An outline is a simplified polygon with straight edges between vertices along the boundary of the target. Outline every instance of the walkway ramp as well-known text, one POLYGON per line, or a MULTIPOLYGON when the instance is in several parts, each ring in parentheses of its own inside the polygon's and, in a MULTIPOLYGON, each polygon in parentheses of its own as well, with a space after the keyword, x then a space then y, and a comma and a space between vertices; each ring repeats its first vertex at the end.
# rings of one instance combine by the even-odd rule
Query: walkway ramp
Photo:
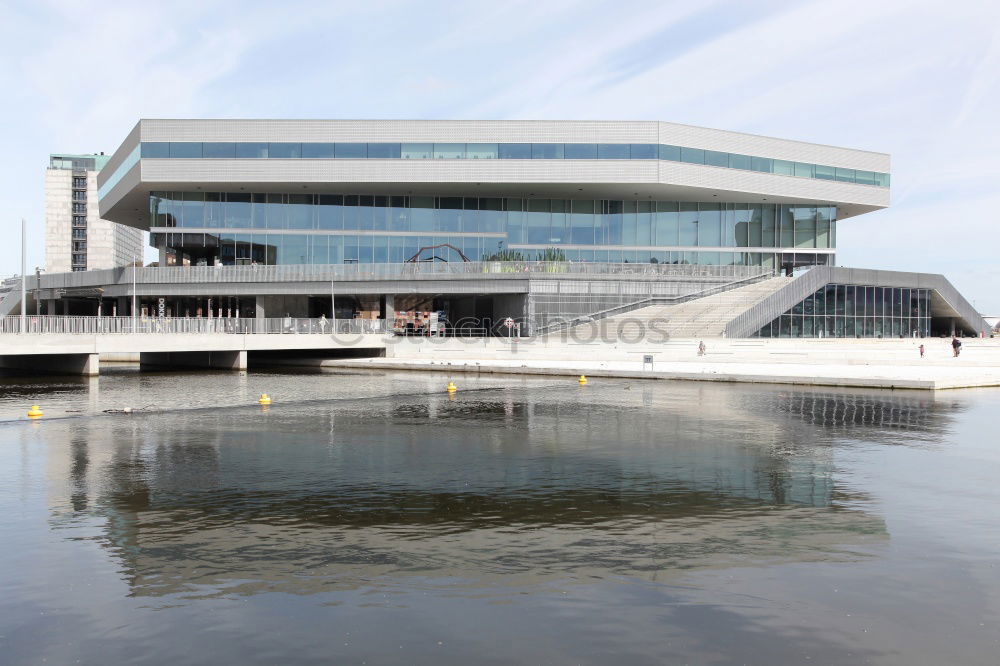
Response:
MULTIPOLYGON (((727 324, 740 314, 768 298, 777 291, 789 284, 791 278, 775 277, 700 298, 676 304, 652 305, 596 321, 604 338, 625 340, 638 339, 653 333, 666 334, 672 338, 691 338, 696 337, 715 338, 723 336, 727 324)), ((592 326, 596 324, 585 324, 582 326, 592 326)))

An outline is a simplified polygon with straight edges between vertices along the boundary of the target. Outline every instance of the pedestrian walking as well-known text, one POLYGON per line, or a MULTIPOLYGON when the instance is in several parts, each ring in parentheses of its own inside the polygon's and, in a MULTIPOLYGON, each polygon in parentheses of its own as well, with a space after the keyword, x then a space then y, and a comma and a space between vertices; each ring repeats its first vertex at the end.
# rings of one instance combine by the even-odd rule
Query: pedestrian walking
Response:
POLYGON ((706 352, 706 347, 704 342, 700 340, 698 347, 698 355, 700 356, 704 356, 706 352))
POLYGON ((953 353, 953 357, 958 357, 960 354, 962 343, 957 337, 953 337, 952 343, 953 353))
POLYGON ((322 313, 319 318, 318 322, 321 333, 325 335, 327 324, 327 318, 325 317, 325 313, 322 313))
POLYGON ((919 350, 920 358, 924 358, 925 350, 925 348, 923 344, 919 344, 919 350))

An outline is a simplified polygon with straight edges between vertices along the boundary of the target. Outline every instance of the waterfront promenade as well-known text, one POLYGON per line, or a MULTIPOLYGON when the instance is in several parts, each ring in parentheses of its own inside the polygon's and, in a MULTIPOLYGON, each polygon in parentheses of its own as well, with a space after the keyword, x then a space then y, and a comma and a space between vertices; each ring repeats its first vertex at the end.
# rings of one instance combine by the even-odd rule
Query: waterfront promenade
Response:
POLYGON ((506 341, 497 338, 481 340, 453 340, 396 339, 387 346, 387 358, 347 359, 309 362, 327 367, 438 371, 457 373, 493 373, 661 379, 903 389, 943 389, 1000 386, 1000 339, 965 340, 960 358, 953 358, 949 339, 743 339, 739 340, 707 339, 705 356, 697 355, 698 339, 675 339, 662 343, 580 342, 552 339, 506 341), (925 345, 925 356, 920 358, 918 346, 925 345))

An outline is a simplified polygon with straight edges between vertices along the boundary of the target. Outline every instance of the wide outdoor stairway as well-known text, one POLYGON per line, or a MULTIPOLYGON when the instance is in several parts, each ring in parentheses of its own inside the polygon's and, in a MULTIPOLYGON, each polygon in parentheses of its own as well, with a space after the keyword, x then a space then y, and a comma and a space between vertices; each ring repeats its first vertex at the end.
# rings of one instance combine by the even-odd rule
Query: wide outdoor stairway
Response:
POLYGON ((790 282, 790 278, 775 277, 712 295, 676 304, 653 305, 603 319, 596 322, 604 339, 636 339, 649 334, 653 325, 660 334, 665 331, 671 338, 722 337, 727 323, 746 310, 760 302, 790 282))

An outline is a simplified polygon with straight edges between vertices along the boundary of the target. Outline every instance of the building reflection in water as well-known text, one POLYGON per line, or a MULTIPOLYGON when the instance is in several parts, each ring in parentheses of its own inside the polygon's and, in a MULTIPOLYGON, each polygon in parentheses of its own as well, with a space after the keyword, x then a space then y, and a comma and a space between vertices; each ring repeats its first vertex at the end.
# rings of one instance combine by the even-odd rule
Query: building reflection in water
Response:
POLYGON ((52 496, 54 519, 80 511, 104 522, 101 542, 117 557, 135 595, 219 595, 389 587, 401 579, 470 589, 620 575, 663 581, 689 571, 765 562, 839 561, 879 547, 888 537, 883 520, 834 475, 835 446, 816 445, 844 428, 904 428, 909 436, 932 435, 947 428, 950 407, 931 398, 882 393, 844 393, 666 384, 635 384, 584 392, 488 391, 450 401, 440 396, 306 404, 274 410, 185 411, 119 418, 85 418, 50 424, 50 449, 67 461, 50 461, 49 474, 64 479, 67 497, 52 496), (68 447, 56 445, 62 432, 68 447))

